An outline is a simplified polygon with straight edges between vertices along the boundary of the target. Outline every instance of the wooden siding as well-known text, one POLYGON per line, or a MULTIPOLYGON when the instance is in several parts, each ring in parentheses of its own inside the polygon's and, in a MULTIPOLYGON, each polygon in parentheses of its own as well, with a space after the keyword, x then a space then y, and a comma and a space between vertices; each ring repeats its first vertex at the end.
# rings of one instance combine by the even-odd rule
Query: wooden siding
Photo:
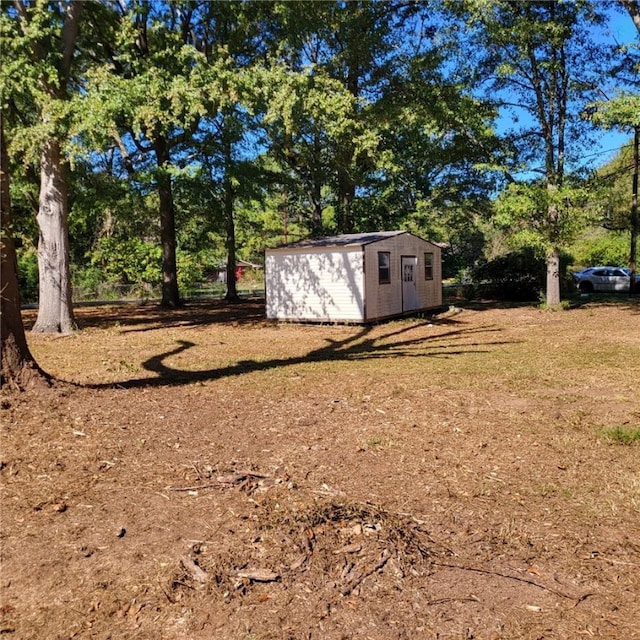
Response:
POLYGON ((365 234, 353 234, 305 241, 268 250, 265 256, 266 318, 292 321, 369 322, 413 312, 439 308, 442 304, 441 247, 410 233, 396 231, 365 234), (406 292, 407 300, 411 299, 411 306, 403 305, 402 257, 415 257, 415 289, 411 286, 406 292), (390 256, 390 283, 379 283, 378 252, 388 252, 390 256), (432 279, 425 279, 425 253, 433 253, 432 279))
POLYGON ((420 309, 433 309, 442 305, 442 288, 441 249, 436 245, 411 234, 406 233, 365 245, 365 261, 366 267, 365 280, 366 320, 373 320, 403 313, 401 260, 402 256, 416 256, 417 263, 416 283, 420 309), (389 251, 391 260, 391 281, 387 284, 378 284, 378 252, 389 251), (433 253, 433 280, 426 280, 424 276, 424 255, 427 251, 433 253))
POLYGON ((279 251, 267 252, 265 263, 266 311, 268 319, 343 322, 362 322, 364 318, 364 272, 362 247, 330 248, 319 249, 292 249, 286 252, 279 251))

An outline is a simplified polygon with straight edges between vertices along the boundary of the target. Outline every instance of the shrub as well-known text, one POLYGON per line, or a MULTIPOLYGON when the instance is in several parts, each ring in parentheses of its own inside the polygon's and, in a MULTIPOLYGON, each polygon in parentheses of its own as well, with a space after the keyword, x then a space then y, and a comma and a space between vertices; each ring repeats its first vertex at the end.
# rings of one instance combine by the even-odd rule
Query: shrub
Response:
POLYGON ((476 283, 478 294, 482 297, 507 300, 522 301, 538 300, 540 290, 544 287, 546 268, 543 260, 537 257, 532 249, 527 248, 517 251, 511 252, 479 265, 473 272, 473 279, 476 283))
POLYGON ((196 288, 196 285, 204 280, 205 267, 200 259, 202 257, 198 254, 192 254, 178 250, 177 256, 178 283, 182 295, 188 296, 193 294, 196 288))
POLYGON ((153 243, 134 238, 120 240, 115 238, 103 237, 98 242, 92 257, 92 266, 96 267, 104 273, 104 282, 118 282, 122 284, 135 285, 155 284, 161 281, 161 269, 162 251, 161 247, 153 243))
POLYGON ((628 234, 610 232, 605 234, 594 237, 590 237, 576 246, 574 250, 577 264, 584 266, 609 265, 627 265, 629 258, 629 243, 628 234))
MULTIPOLYGON (((546 285, 546 263, 544 259, 538 256, 533 248, 526 247, 515 251, 511 252, 477 266, 473 271, 473 278, 478 296, 501 300, 518 301, 538 301, 546 285)), ((571 277, 567 273, 567 269, 572 260, 571 256, 564 253, 561 257, 561 289, 566 293, 573 285, 571 277)))
POLYGON ((26 250, 17 252, 17 260, 18 276, 20 295, 22 303, 32 303, 38 301, 39 289, 39 271, 37 255, 37 251, 34 247, 26 250))
POLYGON ((87 267, 74 269, 72 273, 74 298, 79 300, 94 299, 98 296, 98 292, 104 283, 104 274, 102 270, 95 266, 89 266, 87 267))

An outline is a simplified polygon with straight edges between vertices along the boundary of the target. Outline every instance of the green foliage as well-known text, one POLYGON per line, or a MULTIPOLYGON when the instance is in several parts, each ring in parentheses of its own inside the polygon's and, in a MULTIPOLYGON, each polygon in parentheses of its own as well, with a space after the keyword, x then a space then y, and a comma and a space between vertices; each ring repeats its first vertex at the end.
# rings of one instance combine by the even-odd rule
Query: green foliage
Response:
POLYGON ((137 184, 123 177, 116 175, 110 166, 106 155, 93 154, 92 163, 83 161, 77 162, 70 178, 72 193, 69 216, 69 232, 71 240, 71 258, 76 267, 83 267, 89 264, 91 255, 99 239, 104 236, 119 238, 141 237, 148 239, 156 235, 157 224, 155 211, 157 200, 154 195, 145 196, 141 191, 147 188, 142 176, 137 184))
MULTIPOLYGON (((77 268, 74 274, 74 286, 78 298, 94 298, 110 291, 117 295, 119 291, 142 291, 148 293, 159 288, 161 273, 161 249, 155 242, 145 241, 135 238, 102 237, 98 241, 95 248, 91 253, 91 264, 85 267, 77 268)), ((186 251, 178 249, 177 254, 179 285, 186 295, 190 295, 199 283, 203 282, 217 261, 211 251, 186 251)))
POLYGON ((121 239, 109 237, 104 237, 99 239, 92 255, 92 265, 101 269, 106 281, 113 281, 123 284, 131 284, 156 283, 160 282, 161 270, 161 249, 157 244, 136 238, 121 239))
POLYGON ((206 280, 207 273, 211 271, 215 263, 206 253, 202 252, 195 253, 178 250, 177 253, 178 271, 179 285, 182 292, 186 295, 192 295, 198 285, 206 280))
MULTIPOLYGON (((539 299, 544 288, 546 279, 546 260, 532 247, 525 247, 493 259, 479 265, 472 271, 475 295, 479 297, 503 300, 518 301, 531 301, 539 299)), ((571 280, 567 273, 567 267, 573 261, 571 256, 564 254, 561 258, 561 265, 562 281, 567 288, 570 284, 571 280)))
MULTIPOLYGON (((566 246, 582 223, 576 217, 581 210, 573 201, 579 197, 575 185, 569 185, 568 169, 571 156, 579 156, 590 140, 588 123, 581 119, 585 101, 601 83, 606 70, 608 52, 594 42, 589 29, 598 26, 605 18, 592 3, 527 0, 468 0, 459 6, 453 5, 453 10, 465 19, 472 46, 470 55, 476 55, 478 66, 487 81, 487 99, 496 102, 504 113, 511 113, 514 126, 510 136, 513 151, 512 166, 517 171, 537 172, 541 175, 540 183, 512 184, 496 208, 496 223, 505 229, 512 229, 512 242, 517 246, 534 246, 546 255, 550 265, 554 265, 560 250, 566 246)), ((558 277, 547 278, 545 293, 549 304, 554 305, 560 302, 560 283, 558 277)))
POLYGON ((618 128, 629 131, 632 131, 634 127, 640 127, 640 95, 626 92, 618 92, 616 96, 609 100, 596 102, 590 106, 593 111, 590 119, 596 124, 606 129, 618 128))
MULTIPOLYGON (((486 197, 491 179, 486 171, 476 170, 476 166, 491 164, 497 144, 490 120, 496 115, 492 107, 473 98, 457 60, 464 59, 456 38, 445 29, 437 30, 439 6, 366 3, 289 3, 283 9, 288 21, 286 67, 277 66, 268 97, 265 121, 272 144, 270 151, 283 173, 282 182, 287 190, 295 189, 307 199, 306 218, 312 233, 406 227, 420 200, 428 201, 434 210, 456 205, 473 194, 478 199, 486 197)), ((423 235, 430 235, 425 228, 417 230, 423 235)))
POLYGON ((640 428, 624 427, 613 427, 600 430, 599 435, 607 442, 613 444, 628 445, 640 444, 640 428))
POLYGON ((17 250, 18 273, 19 287, 21 299, 22 303, 32 303, 38 301, 39 285, 39 278, 37 252, 34 247, 29 247, 25 250, 17 250))
POLYGON ((473 271, 473 279, 475 283, 476 295, 486 298, 520 301, 529 301, 538 299, 539 293, 544 287, 544 280, 546 276, 545 262, 535 252, 532 247, 509 253, 479 265, 473 271))
POLYGON ((262 263, 265 249, 285 243, 298 240, 309 235, 310 227, 304 206, 292 193, 267 193, 262 200, 249 200, 238 204, 236 219, 237 240, 239 249, 238 253, 239 257, 255 263, 262 263))
POLYGON ((593 231, 583 237, 572 246, 572 252, 575 257, 575 263, 581 267, 603 265, 611 265, 622 266, 627 264, 629 259, 629 240, 627 235, 620 232, 608 232, 602 229, 598 231, 593 231))
POLYGON ((586 185, 580 182, 573 184, 568 181, 564 187, 551 189, 546 185, 538 183, 511 183, 499 196, 494 204, 494 214, 492 219, 497 228, 505 232, 512 247, 534 247, 539 254, 543 256, 554 247, 568 247, 580 231, 584 229, 591 218, 591 214, 586 204, 591 194, 586 185), (556 212, 555 217, 550 217, 549 212, 553 208, 556 212))
POLYGON ((416 210, 403 218, 402 227, 419 236, 443 244, 443 279, 454 278, 460 272, 476 264, 483 258, 488 226, 485 220, 486 209, 478 208, 478 204, 472 200, 466 200, 459 203, 451 202, 446 205, 438 205, 427 199, 422 199, 417 202, 416 210))
MULTIPOLYGON (((568 83, 569 105, 561 104, 558 79, 570 79, 552 53, 566 46, 567 59, 585 87, 598 75, 587 45, 574 46, 580 29, 591 21, 590 4, 480 0, 453 3, 347 2, 244 3, 240 2, 174 3, 163 0, 146 3, 84 3, 72 74, 64 92, 59 75, 60 39, 65 3, 26 3, 29 20, 22 22, 10 6, 0 14, 2 108, 7 123, 18 223, 25 240, 20 257, 24 294, 34 295, 32 242, 36 241, 30 210, 37 204, 37 161, 42 140, 55 133, 66 142, 73 169, 69 185, 69 225, 76 289, 96 294, 104 286, 158 284, 160 271, 158 179, 170 176, 176 222, 178 282, 187 293, 226 257, 229 223, 235 224, 236 256, 260 263, 266 247, 314 234, 356 230, 402 228, 444 244, 444 275, 451 278, 504 251, 497 238, 522 258, 531 250, 539 260, 552 248, 573 246, 585 262, 617 256, 617 240, 572 243, 584 224, 599 216, 608 223, 626 224, 628 186, 605 193, 567 177, 560 159, 569 158, 575 138, 586 139, 583 130, 566 129, 566 150, 552 140, 552 171, 539 144, 547 131, 559 132, 565 106, 571 123, 584 92, 580 83, 568 83), (502 91, 507 86, 524 120, 513 119, 521 135, 498 138, 493 125, 498 112, 507 110, 502 91), (502 188, 497 171, 543 167, 544 183, 515 183, 496 197, 492 220, 490 197, 502 188), (540 111, 530 66, 534 57, 548 90, 544 95, 546 114, 540 111), (167 145, 164 161, 158 162, 158 141, 167 145), (546 129, 544 118, 551 113, 559 117, 546 129), (46 54, 34 61, 34 45, 46 54), (494 80, 490 95, 481 93, 494 80)), ((599 116, 598 124, 628 126, 638 109, 628 91, 599 116)), ((528 266, 512 261, 524 291, 528 266)))
POLYGON ((594 206, 594 222, 610 230, 625 230, 631 228, 632 178, 633 172, 633 143, 623 146, 618 153, 612 160, 601 167, 593 177, 591 183, 591 200, 594 206))
POLYGON ((4 1, 0 17, 0 49, 3 53, 0 68, 0 85, 2 89, 2 111, 10 126, 5 125, 12 159, 19 158, 21 163, 34 165, 38 162, 43 143, 46 139, 55 138, 65 145, 72 136, 72 123, 78 116, 75 97, 80 94, 85 75, 113 39, 111 28, 117 13, 107 7, 106 3, 90 2, 82 3, 56 2, 23 2, 21 11, 4 1), (70 60, 68 72, 64 67, 61 53, 67 45, 70 32, 65 30, 75 17, 71 18, 73 4, 74 10, 80 17, 80 28, 75 40, 75 53, 70 60))
POLYGON ((105 279, 105 274, 99 266, 91 265, 84 267, 80 267, 73 265, 72 271, 74 300, 89 300, 109 298, 114 299, 120 297, 118 289, 119 285, 119 281, 105 279))
POLYGON ((562 300, 559 304, 551 306, 549 305, 541 294, 540 299, 540 309, 553 312, 567 310, 571 308, 571 302, 568 300, 562 300))

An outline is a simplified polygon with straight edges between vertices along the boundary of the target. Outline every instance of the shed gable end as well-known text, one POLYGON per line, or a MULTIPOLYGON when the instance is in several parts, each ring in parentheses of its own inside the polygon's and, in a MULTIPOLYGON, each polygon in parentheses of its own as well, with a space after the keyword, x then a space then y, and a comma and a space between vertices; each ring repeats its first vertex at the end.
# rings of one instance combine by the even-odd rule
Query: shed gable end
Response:
POLYGON ((265 263, 266 305, 267 317, 271 319, 327 321, 346 321, 361 322, 364 318, 364 287, 363 283, 364 271, 362 250, 332 250, 328 249, 312 251, 267 252, 265 263))

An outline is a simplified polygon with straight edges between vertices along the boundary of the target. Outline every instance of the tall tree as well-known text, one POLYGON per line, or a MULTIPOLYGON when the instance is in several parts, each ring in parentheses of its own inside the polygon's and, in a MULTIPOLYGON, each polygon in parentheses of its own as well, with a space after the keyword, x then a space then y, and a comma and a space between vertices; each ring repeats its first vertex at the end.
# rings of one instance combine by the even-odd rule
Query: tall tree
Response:
MULTIPOLYGON (((627 89, 623 90, 619 85, 616 89, 616 94, 611 99, 601 100, 593 105, 592 119, 598 124, 606 128, 619 128, 633 133, 633 151, 630 208, 629 223, 630 237, 629 264, 631 272, 630 289, 630 294, 638 293, 637 264, 637 252, 638 236, 640 232, 640 216, 638 210, 638 189, 640 157, 639 147, 640 143, 640 60, 637 55, 637 47, 634 58, 626 46, 622 57, 624 62, 618 65, 617 71, 621 70, 632 77, 630 81, 627 76, 627 89)), ((620 0, 621 5, 626 9, 633 21, 640 36, 640 3, 636 0, 620 0)))
MULTIPOLYGON (((439 4, 359 1, 355 2, 307 2, 283 3, 282 33, 276 53, 281 76, 270 97, 267 118, 272 154, 287 176, 304 186, 309 204, 309 224, 312 234, 324 232, 323 226, 330 222, 332 231, 345 232, 404 224, 404 216, 415 214, 426 200, 434 209, 446 199, 463 199, 473 181, 464 177, 474 175, 477 193, 487 182, 471 167, 481 161, 488 164, 495 145, 487 144, 492 134, 488 123, 494 112, 471 97, 467 83, 452 61, 453 37, 448 38, 439 15, 439 4), (323 209, 333 212, 333 219, 323 218, 323 209)), ((283 178, 285 191, 291 189, 283 178)))
MULTIPOLYGON (((292 193, 299 192, 306 202, 304 216, 312 235, 317 236, 323 234, 323 209, 330 203, 338 203, 334 176, 336 172, 333 150, 339 146, 338 140, 350 125, 355 101, 338 80, 331 78, 321 69, 311 71, 280 66, 271 70, 272 80, 265 88, 267 107, 264 122, 270 142, 270 153, 280 168, 281 197, 287 201, 292 193)), ((338 223, 337 230, 343 229, 342 223, 338 223)))
POLYGON ((341 138, 334 151, 336 176, 338 215, 338 229, 344 232, 352 232, 355 228, 352 209, 356 194, 356 190, 370 162, 369 154, 357 142, 372 124, 366 114, 369 109, 366 104, 372 102, 376 78, 386 74, 390 47, 388 39, 394 17, 391 7, 373 2, 362 2, 334 3, 334 16, 330 23, 335 31, 327 30, 324 35, 332 58, 325 61, 331 77, 340 80, 353 99, 354 111, 351 117, 351 131, 341 138), (370 90, 372 95, 367 95, 370 90))
MULTIPOLYGON (((560 303, 560 252, 567 237, 566 232, 571 226, 567 218, 571 216, 570 199, 565 192, 568 164, 580 155, 579 143, 587 142, 586 124, 580 120, 580 113, 589 94, 598 83, 604 70, 605 55, 589 37, 588 28, 602 20, 595 8, 586 2, 495 0, 489 3, 478 0, 471 0, 460 6, 466 11, 467 24, 474 44, 483 52, 479 67, 486 78, 496 78, 489 85, 494 99, 500 107, 513 113, 514 121, 518 123, 511 139, 517 152, 516 157, 521 169, 540 173, 541 179, 531 183, 529 190, 543 189, 543 193, 533 194, 527 200, 534 208, 525 207, 518 210, 522 215, 535 221, 531 226, 545 250, 547 267, 546 301, 551 307, 560 303)), ((524 190, 521 185, 516 188, 521 196, 524 190)))
POLYGON ((375 157, 381 153, 378 147, 380 127, 374 107, 382 87, 389 78, 392 67, 391 55, 398 40, 403 11, 399 2, 379 3, 358 0, 353 2, 291 3, 287 13, 287 55, 284 62, 295 75, 292 79, 298 86, 298 109, 282 133, 282 138, 274 148, 288 167, 296 172, 308 185, 308 193, 313 206, 313 230, 318 231, 322 221, 319 206, 322 190, 320 182, 330 187, 333 194, 336 230, 340 232, 353 232, 356 227, 356 215, 353 208, 358 190, 375 167, 375 157))
POLYGON ((37 219, 39 227, 38 260, 39 266, 39 311, 33 331, 52 333, 68 333, 76 327, 73 313, 69 255, 68 221, 67 164, 63 149, 66 139, 69 92, 74 80, 74 56, 84 2, 28 2, 24 0, 14 0, 13 8, 2 15, 3 35, 6 39, 5 53, 9 63, 2 76, 7 77, 8 99, 12 108, 22 104, 30 114, 22 120, 23 130, 14 131, 11 137, 16 147, 32 141, 31 156, 23 145, 23 162, 35 162, 34 155, 39 155, 40 191, 37 219))
POLYGON ((12 235, 12 216, 10 191, 9 160, 4 136, 3 117, 0 111, 0 244, 1 251, 0 274, 0 323, 1 327, 0 374, 0 386, 7 385, 11 388, 20 390, 36 382, 48 382, 50 377, 40 369, 29 350, 22 320, 15 247, 12 235))
POLYGON ((254 3, 228 2, 206 4, 195 26, 198 48, 204 53, 209 70, 217 77, 218 102, 215 109, 209 111, 202 121, 201 134, 195 141, 194 150, 208 168, 213 187, 220 195, 219 200, 224 217, 227 258, 226 270, 227 284, 226 300, 233 302, 238 301, 236 259, 237 246, 236 223, 236 210, 238 201, 257 194, 264 182, 260 175, 256 148, 259 137, 256 112, 260 110, 259 80, 265 78, 262 62, 271 35, 273 2, 254 3), (224 69, 219 68, 224 60, 224 69))
POLYGON ((162 254, 162 306, 175 307, 181 304, 177 273, 176 246, 176 215, 173 190, 174 174, 180 171, 180 158, 184 159, 208 98, 196 50, 192 45, 191 21, 193 13, 192 3, 157 3, 146 0, 134 0, 128 3, 113 3, 111 14, 120 13, 114 43, 109 43, 105 62, 91 70, 86 92, 78 96, 78 115, 73 127, 88 148, 102 149, 115 143, 130 174, 145 189, 151 180, 156 192, 162 254))
POLYGON ((94 149, 104 147, 114 138, 126 164, 141 183, 151 174, 157 192, 162 252, 162 304, 167 307, 180 305, 176 256, 177 244, 174 185, 177 175, 186 176, 204 166, 212 166, 211 179, 221 178, 224 194, 222 203, 225 219, 231 278, 228 297, 237 298, 233 276, 235 260, 235 242, 233 230, 233 209, 237 183, 234 147, 243 141, 245 134, 244 124, 238 127, 238 119, 247 114, 242 98, 247 77, 241 72, 249 54, 256 56, 255 42, 257 18, 249 19, 253 11, 259 18, 266 11, 265 6, 249 7, 237 2, 206 3, 134 1, 121 4, 120 29, 109 63, 93 72, 87 93, 80 98, 86 115, 77 122, 77 129, 94 149))

